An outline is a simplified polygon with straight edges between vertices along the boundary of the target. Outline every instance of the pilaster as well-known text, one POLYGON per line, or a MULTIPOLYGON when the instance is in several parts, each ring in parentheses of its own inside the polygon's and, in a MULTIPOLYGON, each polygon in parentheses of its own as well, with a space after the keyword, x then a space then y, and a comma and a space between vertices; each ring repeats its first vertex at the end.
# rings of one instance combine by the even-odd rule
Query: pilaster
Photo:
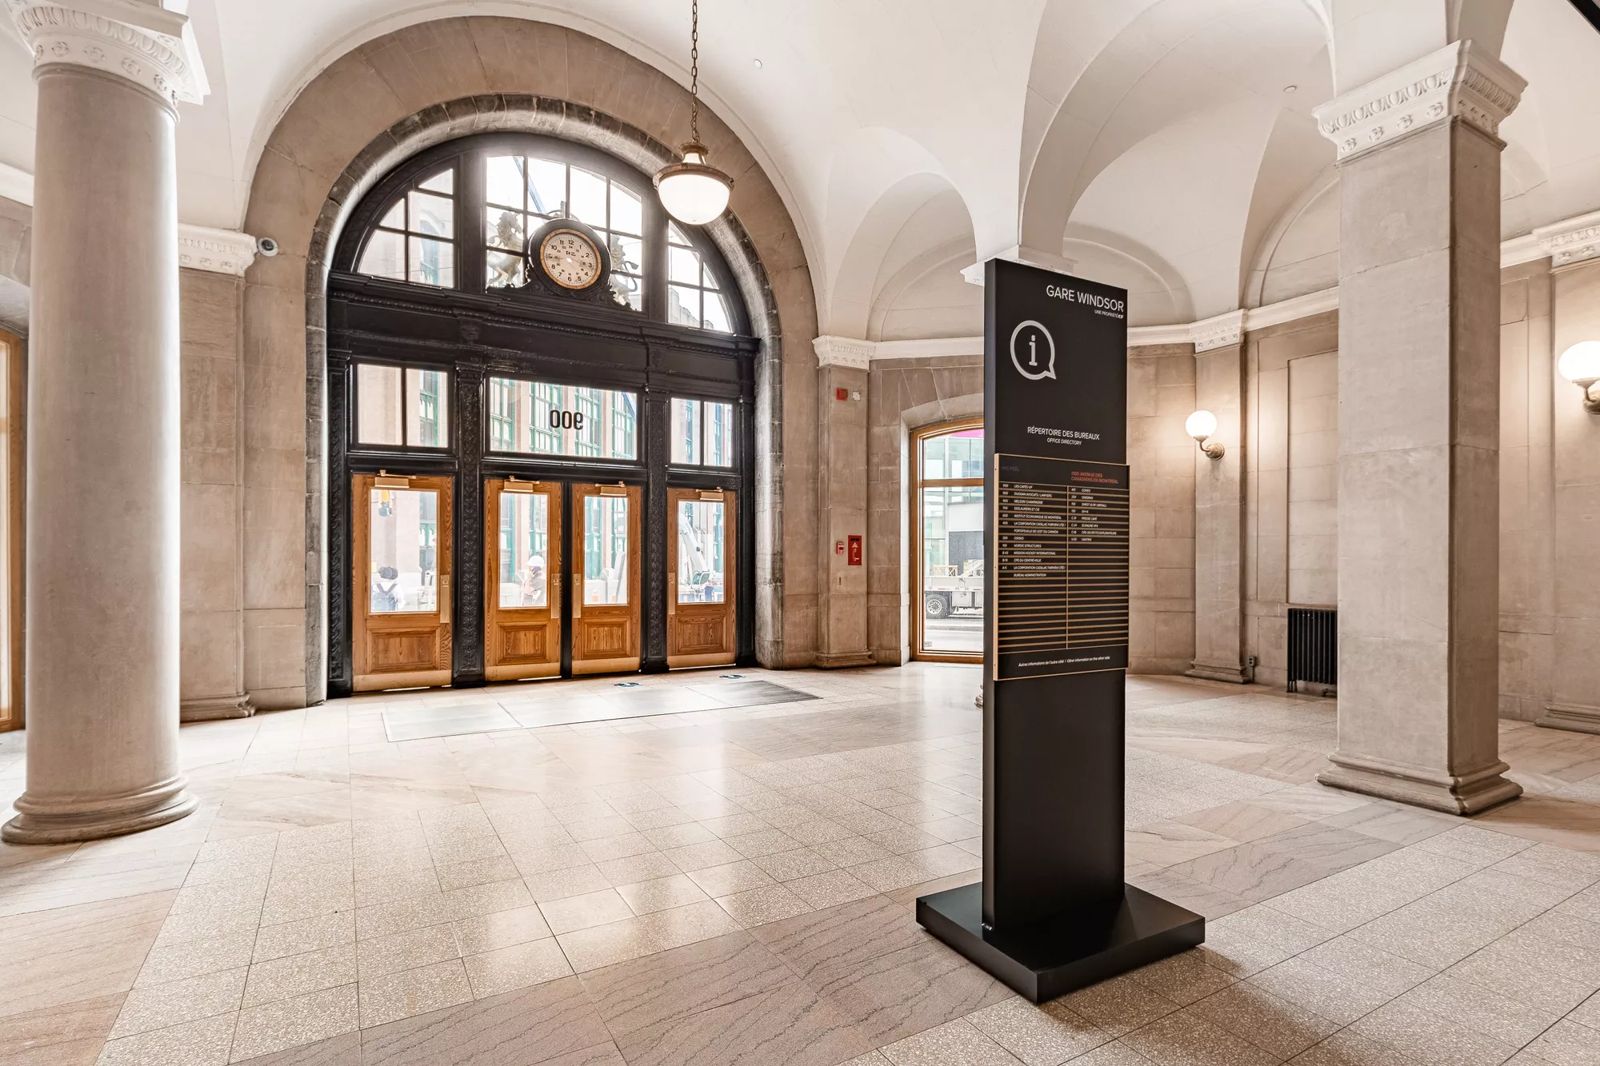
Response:
POLYGON ((874 545, 863 543, 863 557, 851 566, 848 547, 851 536, 865 538, 867 519, 868 395, 871 343, 824 335, 813 342, 818 359, 818 513, 822 518, 819 549, 823 581, 819 595, 817 665, 827 667, 868 665, 872 662, 867 639, 867 555, 874 545))
POLYGON ((1243 663, 1243 597, 1244 431, 1243 312, 1236 311, 1195 325, 1196 407, 1213 412, 1217 419, 1216 441, 1224 446, 1222 457, 1214 459, 1197 447, 1195 453, 1195 656, 1187 676, 1239 683, 1249 680, 1243 663))

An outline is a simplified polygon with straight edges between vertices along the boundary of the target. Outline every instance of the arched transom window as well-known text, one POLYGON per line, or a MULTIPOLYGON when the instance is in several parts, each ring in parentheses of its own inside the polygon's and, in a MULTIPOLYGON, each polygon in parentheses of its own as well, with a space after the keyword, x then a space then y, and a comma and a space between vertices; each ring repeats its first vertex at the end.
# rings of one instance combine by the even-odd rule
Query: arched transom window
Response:
POLYGON ((419 156, 389 176, 364 202, 354 221, 361 235, 341 267, 362 275, 427 286, 512 297, 531 288, 528 240, 553 220, 570 219, 583 224, 607 250, 610 268, 599 297, 605 305, 676 325, 722 332, 747 331, 725 263, 701 232, 669 221, 652 192, 648 178, 610 155, 555 139, 530 135, 486 135, 448 144, 419 156))

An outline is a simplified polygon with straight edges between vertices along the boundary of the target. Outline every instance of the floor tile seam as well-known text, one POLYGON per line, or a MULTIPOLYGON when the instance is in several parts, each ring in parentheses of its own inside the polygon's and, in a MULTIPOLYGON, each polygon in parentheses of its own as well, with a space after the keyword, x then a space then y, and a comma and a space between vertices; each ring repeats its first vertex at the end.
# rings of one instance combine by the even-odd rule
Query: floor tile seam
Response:
MULTIPOLYGON (((1342 1024, 1311 1008, 1289 1000, 1268 989, 1263 988, 1246 979, 1237 980, 1226 986, 1204 996, 1188 1004, 1181 1005, 1175 1013, 1185 1012, 1203 1003, 1232 991, 1236 992, 1239 984, 1249 983, 1259 991, 1276 999, 1280 999, 1299 1009, 1311 1014, 1334 1027, 1333 1031, 1320 1038, 1309 1046, 1314 1046, 1348 1028, 1350 1024, 1342 1024)), ((1211 1024, 1238 1037, 1248 1043, 1270 1054, 1278 1054, 1269 1049, 1263 1048, 1253 1040, 1242 1034, 1236 1033, 1224 1026, 1205 1017, 1205 1020, 1211 1024)), ((1308 1048, 1294 1054, 1296 1055, 1280 1058, 1280 1061, 1287 1061, 1304 1052, 1308 1048)), ((1155 1019, 1148 1025, 1163 1019, 1155 1019)), ((1163 1015, 1163 1018, 1170 1017, 1170 1015, 1163 1015)))
MULTIPOLYGON (((1424 981, 1412 986, 1404 991, 1386 1001, 1382 1004, 1372 1010, 1365 1013, 1344 1028, 1349 1028, 1363 1019, 1391 1004, 1413 991, 1430 980, 1442 975, 1454 967, 1491 947, 1512 933, 1535 920, 1544 913, 1548 913, 1558 903, 1547 909, 1539 915, 1536 915, 1532 918, 1528 919, 1502 934, 1489 943, 1477 949, 1446 967, 1435 971, 1433 976, 1424 981)), ((1536 1039, 1566 1017, 1566 1014, 1561 1017, 1553 1021, 1542 1030, 1532 1039, 1516 1047, 1513 1056, 1525 1049, 1536 1039)), ((1459 1024, 1459 1020, 1439 1014, 1430 1008, 1418 1006, 1418 1009, 1434 1016, 1442 1019, 1448 1023, 1459 1024)), ((1490 1034, 1484 1033, 1475 1029, 1470 1030, 1480 1036, 1493 1040, 1499 1041, 1501 1039, 1490 1034)), ((1378 1038, 1364 1037, 1364 1039, 1375 1040, 1388 1046, 1387 1042, 1378 1038)), ((1413 960, 1408 959, 1406 960, 1416 964, 1425 966, 1431 969, 1434 968, 1429 964, 1417 963, 1413 960)), ((1469 979, 1463 979, 1476 986, 1478 983, 1469 979)), ((1581 889, 1565 898, 1570 899, 1572 895, 1575 895, 1582 891, 1581 889)), ((1575 1011, 1577 1006, 1581 1006, 1581 1002, 1571 1009, 1575 1011)), ((1509 1044, 1509 1041, 1500 1041, 1500 1042, 1509 1044)), ((1561 902, 1565 902, 1564 898, 1561 902)), ((1569 1010, 1568 1014, 1572 1013, 1569 1010)))

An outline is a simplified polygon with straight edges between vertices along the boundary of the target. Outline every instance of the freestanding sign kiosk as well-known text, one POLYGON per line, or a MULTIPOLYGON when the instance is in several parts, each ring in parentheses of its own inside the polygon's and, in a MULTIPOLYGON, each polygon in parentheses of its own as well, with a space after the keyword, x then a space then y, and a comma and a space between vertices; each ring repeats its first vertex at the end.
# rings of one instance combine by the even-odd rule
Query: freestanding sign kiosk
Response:
POLYGON ((1126 462, 1126 291, 1046 270, 996 259, 985 267, 985 500, 987 505, 984 697, 983 882, 918 898, 916 920, 934 935, 1035 1003, 1196 946, 1204 940, 1203 918, 1124 882, 1124 731, 1129 612, 1129 477, 1126 462))

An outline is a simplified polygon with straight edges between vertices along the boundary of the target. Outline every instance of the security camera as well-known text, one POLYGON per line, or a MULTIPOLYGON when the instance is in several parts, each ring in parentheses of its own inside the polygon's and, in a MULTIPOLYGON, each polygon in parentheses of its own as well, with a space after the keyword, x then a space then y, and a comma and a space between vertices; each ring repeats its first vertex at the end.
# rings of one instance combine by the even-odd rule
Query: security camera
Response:
POLYGON ((278 252, 279 248, 278 244, 273 238, 267 237, 259 237, 256 243, 257 252, 261 255, 267 257, 275 256, 278 252))

